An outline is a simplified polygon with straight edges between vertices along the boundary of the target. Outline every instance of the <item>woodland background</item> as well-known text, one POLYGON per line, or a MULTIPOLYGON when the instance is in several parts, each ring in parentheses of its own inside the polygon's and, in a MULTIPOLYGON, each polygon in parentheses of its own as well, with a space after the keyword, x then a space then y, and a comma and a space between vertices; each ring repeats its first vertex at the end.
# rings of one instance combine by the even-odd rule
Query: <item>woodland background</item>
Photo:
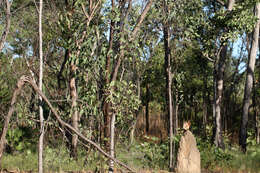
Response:
POLYGON ((100 153, 99 147, 111 156, 118 159, 139 172, 143 170, 173 170, 176 162, 176 155, 184 121, 191 120, 191 131, 195 134, 201 155, 203 171, 231 171, 260 172, 260 166, 260 87, 259 34, 260 2, 254 0, 127 0, 0 0, 0 52, 0 126, 2 130, 0 146, 0 160, 1 168, 40 172, 47 171, 76 171, 91 170, 97 172, 128 169, 100 153), (85 136, 88 140, 83 139, 76 131, 85 136), (72 127, 62 124, 59 118, 72 127))

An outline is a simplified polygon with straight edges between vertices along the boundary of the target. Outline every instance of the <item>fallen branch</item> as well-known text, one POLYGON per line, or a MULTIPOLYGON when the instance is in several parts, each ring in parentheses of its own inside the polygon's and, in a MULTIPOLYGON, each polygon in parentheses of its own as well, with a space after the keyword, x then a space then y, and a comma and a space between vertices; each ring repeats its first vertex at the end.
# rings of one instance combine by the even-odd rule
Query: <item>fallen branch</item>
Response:
POLYGON ((44 94, 39 89, 35 82, 30 78, 26 76, 22 76, 17 83, 17 87, 13 95, 10 109, 9 110, 7 117, 6 117, 2 135, 1 137, 0 146, 0 162, 1 160, 5 142, 6 141, 5 138, 8 127, 9 122, 11 117, 14 110, 14 106, 16 101, 17 96, 19 95, 22 88, 25 82, 28 82, 32 87, 42 98, 48 105, 53 113, 55 118, 56 118, 60 125, 64 128, 64 127, 68 129, 72 132, 76 134, 84 141, 92 145, 102 154, 106 157, 112 160, 123 167, 132 172, 137 172, 122 162, 112 157, 107 153, 97 144, 91 140, 87 138, 74 128, 70 125, 62 120, 61 118, 50 102, 44 94))

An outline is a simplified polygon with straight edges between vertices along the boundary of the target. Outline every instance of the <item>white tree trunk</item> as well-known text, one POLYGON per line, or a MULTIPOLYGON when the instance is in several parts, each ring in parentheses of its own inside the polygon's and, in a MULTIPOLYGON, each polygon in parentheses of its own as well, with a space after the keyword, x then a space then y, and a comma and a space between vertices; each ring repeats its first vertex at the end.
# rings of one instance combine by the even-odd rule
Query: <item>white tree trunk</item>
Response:
MULTIPOLYGON (((40 134, 38 146, 39 151, 38 156, 38 171, 39 173, 43 173, 43 147, 44 129, 44 121, 42 105, 41 106, 42 101, 42 97, 40 95, 39 97, 39 101, 40 103, 39 108, 40 126, 40 134)), ((42 87, 43 71, 43 58, 42 41, 42 11, 43 1, 41 0, 39 2, 39 59, 40 63, 39 70, 39 87, 40 91, 42 91, 42 87)))

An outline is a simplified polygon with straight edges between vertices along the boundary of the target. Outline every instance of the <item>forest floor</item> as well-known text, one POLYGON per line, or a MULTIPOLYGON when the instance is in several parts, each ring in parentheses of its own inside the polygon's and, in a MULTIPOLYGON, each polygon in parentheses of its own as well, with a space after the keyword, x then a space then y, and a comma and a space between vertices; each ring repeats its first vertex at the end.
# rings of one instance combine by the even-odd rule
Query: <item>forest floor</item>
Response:
MULTIPOLYGON (((144 121, 138 121, 136 132, 140 136, 136 136, 135 140, 131 142, 126 139, 118 139, 116 149, 116 158, 134 169, 139 173, 167 173, 168 161, 168 148, 167 133, 160 118, 154 118, 154 121, 151 121, 149 133, 144 133, 144 121)), ((248 139, 248 150, 246 154, 241 152, 237 144, 226 142, 226 149, 224 150, 214 147, 208 139, 196 137, 197 145, 201 155, 201 165, 202 169, 201 173, 260 173, 260 145, 256 145, 250 137, 248 139)), ((44 169, 46 173, 48 172, 53 173, 55 172, 62 173, 66 172, 71 173, 91 173, 106 172, 102 170, 108 170, 108 159, 104 157, 94 149, 91 147, 87 150, 83 148, 79 147, 78 152, 78 160, 76 161, 70 157, 69 151, 65 143, 62 139, 58 140, 55 137, 55 143, 46 141, 44 152, 44 169)), ((22 148, 18 147, 10 153, 4 153, 2 160, 0 173, 14 173, 21 172, 26 173, 33 172, 37 172, 38 159, 37 152, 37 141, 33 142, 30 142, 22 148)), ((125 173, 122 168, 117 167, 114 173, 125 173)), ((181 137, 175 136, 176 148, 178 148, 178 141, 181 137)), ((225 141, 230 141, 227 137, 225 141)))
MULTIPOLYGON (((243 171, 239 171, 235 170, 231 171, 227 171, 219 170, 220 171, 214 170, 216 171, 202 169, 201 173, 258 173, 260 172, 243 171)), ((12 170, 8 170, 4 169, 0 171, 0 173, 31 173, 35 171, 26 171, 12 170)), ((160 170, 139 170, 138 173, 169 173, 168 171, 160 170)), ((93 171, 69 171, 65 172, 63 171, 59 171, 58 173, 93 173, 97 173, 93 171)), ((124 171, 120 170, 119 171, 115 170, 114 173, 125 173, 124 171)), ((44 173, 57 173, 55 172, 44 171, 46 172, 44 173)), ((104 173, 106 173, 105 171, 104 173)))
MULTIPOLYGON (((245 155, 243 155, 239 152, 230 150, 221 152, 217 152, 210 148, 201 151, 201 163, 202 169, 201 173, 260 173, 260 146, 253 147, 250 147, 249 152, 245 155)), ((59 150, 54 148, 46 147, 44 154, 44 167, 46 171, 52 173, 56 172, 61 173, 89 173, 106 172, 102 170, 108 170, 107 164, 108 160, 95 151, 88 153, 88 158, 86 158, 86 153, 83 149, 79 153, 79 158, 77 162, 69 157, 68 151, 64 145, 59 150)), ((139 144, 135 144, 133 148, 119 147, 118 151, 117 159, 134 168, 139 173, 167 173, 167 164, 168 162, 164 155, 159 154, 164 152, 163 144, 160 145, 146 142, 139 144)), ((21 172, 26 173, 37 172, 37 152, 23 151, 25 152, 15 152, 11 154, 4 154, 1 163, 2 169, 0 173, 16 173, 21 172)), ((123 168, 119 167, 115 169, 115 173, 122 173, 127 172, 123 168)))

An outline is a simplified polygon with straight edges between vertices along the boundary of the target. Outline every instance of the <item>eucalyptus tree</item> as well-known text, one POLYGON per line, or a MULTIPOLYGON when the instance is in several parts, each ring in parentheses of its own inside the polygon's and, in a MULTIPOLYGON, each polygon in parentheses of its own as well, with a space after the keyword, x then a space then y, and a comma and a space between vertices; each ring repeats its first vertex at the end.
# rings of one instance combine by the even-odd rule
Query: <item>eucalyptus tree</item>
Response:
MULTIPOLYGON (((152 5, 153 1, 148 1, 145 5, 136 21, 136 17, 133 21, 129 15, 133 9, 132 8, 132 0, 126 1, 120 1, 116 2, 112 0, 111 3, 111 12, 114 16, 110 20, 110 28, 109 45, 106 58, 105 73, 105 82, 104 86, 108 88, 104 92, 103 115, 104 113, 104 135, 105 139, 110 139, 110 141, 105 141, 105 145, 110 148, 110 153, 113 157, 114 153, 114 134, 116 110, 112 108, 116 105, 108 99, 111 94, 115 92, 115 88, 117 88, 116 84, 118 80, 118 75, 120 67, 122 63, 126 57, 126 51, 130 49, 131 52, 131 47, 126 45, 132 44, 135 40, 138 35, 138 32, 146 16, 152 5), (111 55, 115 55, 113 61, 111 59, 111 55), (118 45, 118 47, 114 47, 112 50, 113 45, 118 45), (128 26, 133 26, 133 31, 132 29, 128 26), (125 33, 129 33, 128 35, 125 33)), ((114 170, 113 169, 113 162, 111 159, 110 166, 110 171, 114 170)))
MULTIPOLYGON (((84 70, 85 66, 89 66, 93 61, 96 55, 96 50, 98 39, 100 32, 98 27, 93 24, 94 22, 99 22, 100 18, 100 10, 102 6, 102 1, 100 0, 98 1, 81 2, 79 1, 64 1, 65 9, 61 9, 60 16, 58 23, 59 28, 61 31, 61 45, 65 50, 64 59, 59 72, 57 76, 58 78, 58 83, 59 87, 62 87, 61 83, 64 78, 64 70, 67 66, 68 77, 69 75, 68 79, 71 104, 70 112, 72 125, 75 129, 79 130, 79 124, 80 118, 83 112, 78 110, 81 105, 78 104, 78 100, 81 99, 81 94, 78 90, 80 87, 81 89, 83 84, 88 85, 88 75, 89 69, 84 70), (78 72, 82 72, 80 76, 78 72), (93 38, 94 42, 91 41, 93 38), (89 51, 86 50, 89 48, 89 51), (91 22, 94 20, 92 24, 91 22), (83 82, 76 82, 81 81, 83 82)), ((77 159, 77 143, 78 135, 69 135, 71 142, 71 156, 77 159)))
MULTIPOLYGON (((141 14, 138 17, 133 19, 137 21, 131 21, 133 27, 133 31, 129 30, 131 28, 126 28, 126 24, 130 23, 128 16, 132 9, 132 1, 126 1, 118 2, 116 7, 114 1, 111 1, 111 8, 112 12, 115 16, 111 20, 110 28, 109 47, 106 58, 106 69, 105 73, 106 78, 105 86, 109 86, 113 82, 117 81, 118 71, 120 67, 121 63, 125 57, 125 53, 127 48, 127 44, 134 42, 137 36, 142 23, 152 5, 152 1, 148 1, 145 6, 142 10, 141 14), (120 49, 116 50, 111 50, 112 44, 118 44, 120 49), (111 61, 111 52, 116 58, 111 61), (117 26, 116 30, 112 27, 117 26), (128 35, 124 34, 126 33, 131 33, 128 35), (114 34, 115 31, 117 32, 114 34)), ((110 133, 110 127, 111 119, 113 115, 111 112, 111 103, 104 101, 103 107, 104 121, 104 137, 109 139, 110 133)))
MULTIPOLYGON (((172 76, 171 61, 170 42, 170 33, 169 35, 170 29, 169 22, 167 17, 166 17, 163 22, 163 27, 164 41, 165 61, 165 66, 166 86, 166 91, 167 89, 166 96, 166 101, 168 114, 169 120, 169 137, 170 141, 169 148, 169 156, 170 158, 169 163, 169 167, 171 173, 174 169, 173 158, 174 153, 173 146, 173 114, 172 95, 172 90, 171 92, 172 84, 172 76)), ((163 10, 164 16, 169 16, 169 9, 167 1, 164 0, 163 3, 163 10)))
MULTIPOLYGON (((43 59, 42 34, 42 17, 43 1, 41 0, 39 2, 39 12, 38 10, 39 16, 38 22, 39 26, 39 90, 42 91, 43 72, 43 59)), ((39 173, 43 173, 43 149, 44 131, 44 122, 43 109, 40 103, 39 107, 39 111, 40 127, 40 134, 38 148, 39 149, 38 152, 38 171, 39 173)), ((39 101, 41 104, 42 100, 42 98, 40 95, 39 97, 39 101)))
POLYGON ((222 131, 221 110, 223 90, 223 83, 226 60, 228 58, 227 53, 230 43, 236 41, 237 38, 245 32, 252 30, 252 25, 254 21, 252 15, 250 14, 250 10, 252 6, 252 2, 247 1, 243 3, 239 1, 240 2, 235 3, 235 1, 231 0, 226 2, 220 1, 213 2, 211 1, 203 1, 203 8, 200 12, 201 17, 191 20, 192 26, 192 32, 195 31, 193 35, 200 45, 203 57, 209 60, 213 65, 214 72, 213 73, 213 108, 214 130, 214 144, 218 147, 224 147, 223 142, 222 131), (197 24, 196 20, 201 20, 197 24))
POLYGON ((256 2, 255 11, 255 15, 257 19, 254 30, 253 32, 251 45, 248 59, 247 70, 246 80, 244 93, 243 108, 243 112, 240 130, 240 138, 239 142, 241 146, 243 151, 246 152, 247 146, 247 129, 249 108, 250 104, 252 89, 253 89, 254 71, 256 58, 258 49, 260 21, 260 3, 258 2, 256 2))
MULTIPOLYGON (((225 66, 227 55, 227 49, 228 47, 225 38, 224 39, 225 40, 220 42, 222 42, 218 51, 216 55, 216 58, 214 62, 214 92, 215 90, 214 96, 214 100, 213 109, 215 117, 215 132, 214 142, 217 147, 219 147, 223 148, 224 146, 223 138, 222 133, 221 111, 221 107, 223 91, 223 83, 225 66)), ((227 9, 227 13, 231 12, 235 2, 235 0, 229 0, 225 5, 227 9)), ((223 29, 224 31, 228 29, 225 27, 221 29, 223 29)), ((222 39, 220 36, 220 40, 224 40, 222 39)))

